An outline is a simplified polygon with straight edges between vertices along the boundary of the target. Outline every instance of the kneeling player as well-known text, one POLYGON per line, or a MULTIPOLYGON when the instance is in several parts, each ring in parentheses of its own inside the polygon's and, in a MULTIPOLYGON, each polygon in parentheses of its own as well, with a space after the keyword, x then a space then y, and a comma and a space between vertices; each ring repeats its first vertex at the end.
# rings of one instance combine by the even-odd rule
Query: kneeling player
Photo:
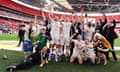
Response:
MULTIPOLYGON (((71 39, 71 42, 72 40, 75 44, 75 48, 73 49, 73 53, 71 57, 70 56, 70 61, 71 63, 74 62, 75 58, 78 58, 79 65, 80 64, 84 63, 83 62, 82 55, 82 51, 81 51, 84 46, 84 41, 81 40, 81 35, 78 35, 77 38, 77 40, 75 40, 71 39)), ((73 36, 72 35, 72 37, 73 37, 73 36)))
POLYGON ((94 36, 95 43, 94 44, 94 45, 97 49, 97 61, 98 59, 97 64, 100 64, 100 60, 102 57, 104 61, 104 65, 108 64, 107 63, 107 61, 105 53, 109 51, 110 49, 112 52, 112 48, 110 44, 105 37, 98 33, 97 32, 94 36))
POLYGON ((93 46, 92 42, 91 44, 90 42, 87 38, 85 41, 85 58, 86 58, 90 59, 93 64, 95 63, 95 58, 96 58, 93 46))

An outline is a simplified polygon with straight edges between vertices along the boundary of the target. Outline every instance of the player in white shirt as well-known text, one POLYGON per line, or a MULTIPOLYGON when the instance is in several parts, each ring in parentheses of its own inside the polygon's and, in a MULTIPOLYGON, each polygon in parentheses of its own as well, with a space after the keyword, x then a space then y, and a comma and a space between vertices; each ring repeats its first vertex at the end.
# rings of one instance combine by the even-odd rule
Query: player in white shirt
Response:
POLYGON ((93 64, 95 63, 95 60, 96 56, 94 51, 93 44, 88 40, 90 39, 86 39, 85 42, 85 53, 84 60, 85 58, 90 59, 93 64))
MULTIPOLYGON (((84 45, 84 41, 82 41, 80 33, 77 37, 77 40, 70 39, 72 40, 70 41, 73 41, 75 43, 75 47, 74 47, 72 56, 70 58, 70 62, 73 63, 76 57, 78 60, 79 64, 83 64, 82 54, 82 50, 85 44, 84 45)), ((73 37, 72 35, 71 39, 72 37, 73 37)))
POLYGON ((32 27, 32 31, 31 36, 35 35, 36 34, 38 30, 36 26, 37 25, 33 25, 32 27))
POLYGON ((70 46, 69 48, 70 40, 70 32, 71 24, 72 24, 69 19, 68 17, 65 19, 66 20, 61 22, 62 26, 62 31, 64 31, 60 33, 63 34, 61 36, 63 37, 60 38, 61 44, 61 46, 64 46, 64 53, 67 59, 70 55, 70 46))
POLYGON ((44 23, 45 25, 44 20, 38 20, 40 21, 33 26, 34 34, 33 35, 39 34, 40 33, 40 29, 45 26, 44 25, 44 23))
POLYGON ((90 39, 88 40, 92 41, 94 33, 95 33, 95 29, 89 21, 87 28, 88 29, 86 33, 86 39, 90 39))
POLYGON ((88 29, 88 25, 86 24, 81 24, 81 28, 80 26, 81 32, 82 40, 88 39, 87 38, 87 34, 89 30, 88 29))
POLYGON ((54 21, 51 17, 51 33, 50 31, 51 37, 52 39, 50 43, 50 48, 53 50, 49 53, 52 54, 53 52, 56 56, 55 57, 56 63, 58 60, 58 58, 61 54, 62 56, 62 49, 60 47, 60 28, 61 26, 57 16, 54 18, 54 21), (56 48, 55 49, 55 47, 56 47, 56 48))
POLYGON ((60 31, 60 22, 56 19, 54 20, 52 20, 51 23, 51 35, 52 39, 51 43, 54 44, 59 44, 60 31))

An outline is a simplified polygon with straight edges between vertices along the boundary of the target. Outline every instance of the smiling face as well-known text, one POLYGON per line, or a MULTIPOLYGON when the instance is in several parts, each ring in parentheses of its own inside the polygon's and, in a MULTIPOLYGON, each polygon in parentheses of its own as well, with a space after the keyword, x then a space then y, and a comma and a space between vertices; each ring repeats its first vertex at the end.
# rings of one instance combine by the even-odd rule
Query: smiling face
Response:
POLYGON ((43 47, 42 52, 47 52, 47 47, 45 47, 47 46, 43 47))
POLYGON ((88 44, 89 42, 89 40, 87 38, 85 41, 85 44, 88 44))
POLYGON ((69 17, 66 17, 65 20, 67 22, 69 22, 69 17))
POLYGON ((46 29, 45 28, 41 28, 40 30, 40 34, 45 34, 46 33, 46 29))
POLYGON ((56 21, 58 21, 58 17, 56 15, 54 19, 56 21))
POLYGON ((97 41, 98 40, 98 36, 95 36, 94 39, 95 40, 97 41))
POLYGON ((31 27, 35 24, 32 22, 30 22, 29 25, 31 27))

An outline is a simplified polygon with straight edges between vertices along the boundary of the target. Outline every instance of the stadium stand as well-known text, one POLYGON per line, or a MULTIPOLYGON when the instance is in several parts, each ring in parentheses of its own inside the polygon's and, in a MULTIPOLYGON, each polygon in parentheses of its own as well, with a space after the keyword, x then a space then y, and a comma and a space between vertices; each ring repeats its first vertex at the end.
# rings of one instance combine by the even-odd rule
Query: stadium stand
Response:
POLYGON ((33 16, 19 12, 16 11, 8 8, 2 7, 0 7, 0 16, 3 17, 14 19, 24 21, 30 21, 34 18, 32 18, 33 16))
MULTIPOLYGON (((15 20, 20 21, 30 21, 34 19, 34 16, 36 16, 40 17, 41 14, 38 8, 36 11, 36 9, 29 7, 25 5, 23 5, 13 1, 14 0, 3 0, 5 1, 1 1, 0 12, 0 17, 3 18, 8 18, 13 20, 11 21, 15 20)), ((32 6, 35 6, 39 8, 40 6, 41 5, 37 5, 41 2, 35 2, 36 1, 45 1, 43 0, 34 0, 34 1, 33 3, 33 0, 16 0, 22 2, 24 4, 28 4, 32 6)), ((63 12, 54 12, 54 15, 57 15, 60 19, 61 15, 70 16, 71 16, 71 13, 63 12)), ((100 15, 96 14, 92 15, 94 16, 88 16, 90 17, 98 19, 98 18, 102 18, 100 15)), ((119 21, 120 19, 119 13, 117 14, 111 14, 115 16, 117 21, 119 21)), ((115 30, 118 32, 116 33, 120 33, 119 32, 120 27, 118 23, 115 30)), ((110 22, 112 19, 112 17, 109 13, 107 17, 110 22)), ((49 15, 47 14, 49 13, 45 12, 45 16, 49 15)), ((74 16, 73 16, 74 18, 76 17, 74 16)), ((63 8, 62 10, 64 10, 63 8)))

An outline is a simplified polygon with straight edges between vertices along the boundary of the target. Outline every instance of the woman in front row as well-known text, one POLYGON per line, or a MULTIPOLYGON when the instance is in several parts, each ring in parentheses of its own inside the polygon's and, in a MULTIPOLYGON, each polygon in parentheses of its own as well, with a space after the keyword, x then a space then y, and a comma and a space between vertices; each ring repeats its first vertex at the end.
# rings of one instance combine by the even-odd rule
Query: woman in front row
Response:
POLYGON ((106 54, 108 51, 113 51, 111 46, 109 42, 108 40, 107 42, 107 40, 104 36, 99 33, 96 33, 94 36, 94 41, 95 39, 94 45, 96 48, 97 53, 96 51, 97 57, 97 64, 100 64, 100 59, 102 58, 104 61, 104 65, 108 64, 107 63, 106 54))
POLYGON ((82 41, 80 33, 78 36, 77 34, 77 40, 73 39, 72 39, 74 36, 73 34, 72 38, 71 36, 71 41, 75 43, 75 48, 73 49, 73 53, 71 57, 70 58, 70 62, 73 63, 77 57, 79 64, 83 64, 82 51, 82 50, 84 46, 84 41, 82 41))

